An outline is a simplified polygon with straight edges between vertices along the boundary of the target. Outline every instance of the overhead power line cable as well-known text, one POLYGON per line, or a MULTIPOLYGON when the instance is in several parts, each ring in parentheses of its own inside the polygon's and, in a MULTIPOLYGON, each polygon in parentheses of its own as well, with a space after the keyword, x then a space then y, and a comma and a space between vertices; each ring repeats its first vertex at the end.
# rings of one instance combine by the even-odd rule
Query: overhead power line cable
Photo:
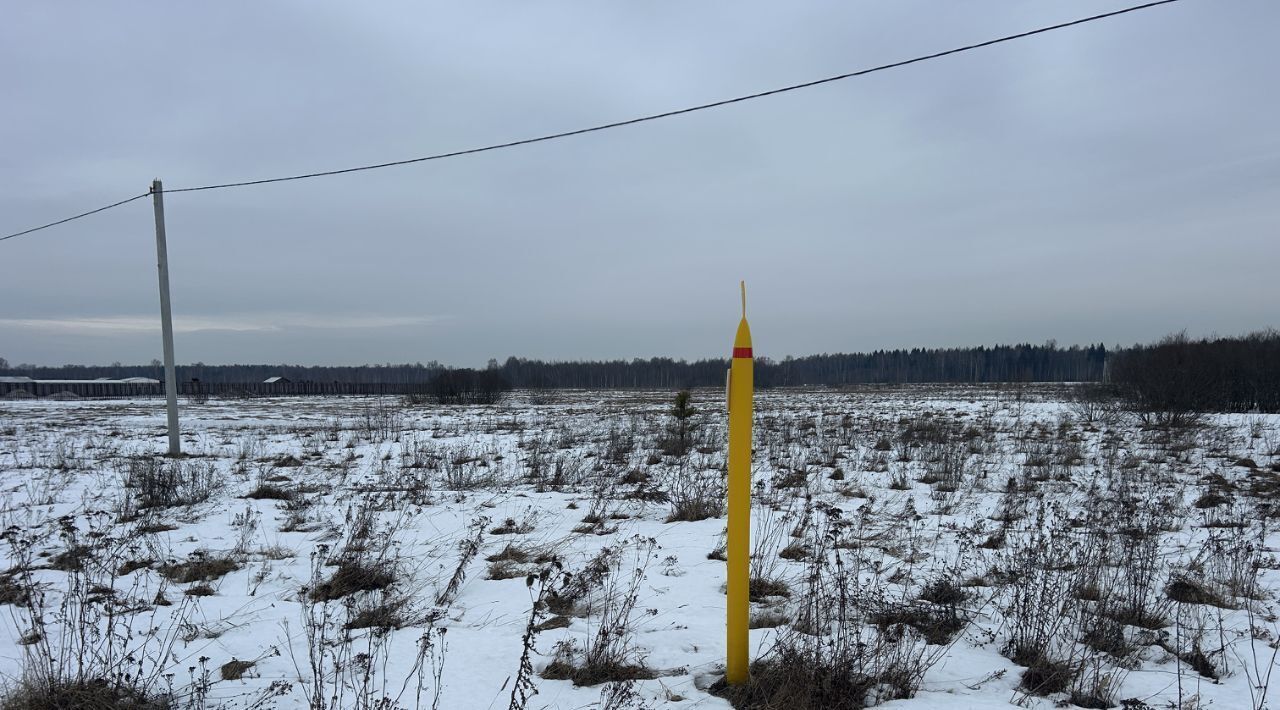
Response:
POLYGON ((151 193, 144 193, 95 209, 43 225, 0 237, 0 241, 7 240, 73 221, 123 205, 148 196, 151 193))
MULTIPOLYGON (((353 173, 476 154, 555 140, 683 115, 799 90, 897 68, 1012 41, 1173 3, 1181 0, 1157 0, 1150 2, 951 49, 868 68, 736 97, 579 129, 478 147, 394 161, 288 176, 167 189, 166 193, 190 192, 243 187, 353 173)), ((2 240, 37 231, 115 207, 147 195, 145 194, 86 213, 0 238, 2 240)))
POLYGON ((812 87, 922 62, 1108 18, 1175 2, 1180 0, 1158 0, 1143 4, 952 49, 887 64, 732 98, 590 127, 480 147, 388 162, 298 175, 164 190, 168 192, 185 192, 231 188, 305 179, 365 171, 487 152, 554 140, 617 128, 697 112, 812 87))

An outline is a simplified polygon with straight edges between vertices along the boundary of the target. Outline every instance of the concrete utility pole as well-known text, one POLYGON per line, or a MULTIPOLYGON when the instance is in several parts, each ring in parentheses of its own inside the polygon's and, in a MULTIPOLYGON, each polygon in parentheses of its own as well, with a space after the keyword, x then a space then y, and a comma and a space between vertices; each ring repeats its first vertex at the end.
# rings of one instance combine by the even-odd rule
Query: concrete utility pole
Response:
POLYGON ((177 404, 177 386, 175 370, 172 322, 171 315, 168 263, 163 201, 163 190, 161 180, 155 179, 150 187, 154 206, 162 327, 162 334, 165 372, 165 386, 167 405, 169 448, 169 456, 179 456, 181 451, 177 404))

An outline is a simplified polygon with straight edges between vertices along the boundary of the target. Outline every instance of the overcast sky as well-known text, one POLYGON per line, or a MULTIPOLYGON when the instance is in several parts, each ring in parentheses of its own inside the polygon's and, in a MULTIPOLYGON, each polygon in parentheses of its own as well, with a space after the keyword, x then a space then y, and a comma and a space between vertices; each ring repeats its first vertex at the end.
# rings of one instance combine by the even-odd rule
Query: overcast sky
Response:
MULTIPOLYGON (((1280 326, 1280 43, 1280 5, 1273 0, 1184 0, 1176 4, 909 67, 668 120, 481 155, 335 177, 166 197, 178 363, 289 362, 308 364, 421 361, 474 365, 510 355, 558 359, 727 356, 738 318, 738 279, 746 279, 756 352, 766 356, 903 347, 1035 342, 1130 344, 1185 328, 1195 336, 1280 326)), ((47 2, 12 0, 0 26, 0 234, 15 231, 143 192, 156 176, 169 188, 331 169, 459 149, 603 123, 849 71, 1122 7, 1117 1, 575 2, 47 2)), ((151 201, 141 200, 100 215, 0 244, 0 355, 15 363, 146 362, 161 355, 151 201)))

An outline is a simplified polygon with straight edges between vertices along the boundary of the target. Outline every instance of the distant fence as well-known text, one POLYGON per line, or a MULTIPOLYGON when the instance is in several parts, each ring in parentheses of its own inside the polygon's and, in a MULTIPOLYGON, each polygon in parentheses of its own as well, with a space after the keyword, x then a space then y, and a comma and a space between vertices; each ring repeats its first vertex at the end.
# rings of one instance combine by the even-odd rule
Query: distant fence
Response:
MULTIPOLYGON (((422 383, 345 383, 341 382, 237 383, 219 383, 179 382, 179 395, 186 397, 194 396, 233 397, 367 395, 402 395, 423 392, 427 386, 422 383)), ((23 396, 19 391, 37 398, 43 398, 72 395, 84 398, 131 398, 164 397, 164 384, 85 381, 81 382, 0 382, 0 398, 18 398, 23 396)))

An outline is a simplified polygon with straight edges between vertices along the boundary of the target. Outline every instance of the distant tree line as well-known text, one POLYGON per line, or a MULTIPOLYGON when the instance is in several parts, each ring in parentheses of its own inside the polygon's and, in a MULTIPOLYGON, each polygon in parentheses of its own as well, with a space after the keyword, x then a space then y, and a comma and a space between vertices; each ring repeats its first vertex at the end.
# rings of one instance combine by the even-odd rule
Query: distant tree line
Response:
MULTIPOLYGON (((429 382, 435 375, 448 368, 433 361, 426 364, 370 364, 351 366, 310 366, 279 364, 275 365, 263 364, 208 365, 202 363, 176 366, 176 374, 179 381, 186 382, 196 379, 204 383, 235 384, 261 382, 270 377, 281 376, 296 382, 334 382, 372 384, 409 384, 429 382)), ((8 368, 0 368, 0 375, 21 375, 39 379, 82 379, 144 377, 164 380, 164 365, 157 359, 146 365, 125 365, 118 363, 100 366, 68 365, 53 367, 21 364, 8 368)))
MULTIPOLYGON (((764 389, 774 386, 926 383, 1026 383, 1030 381, 1077 381, 1084 384, 1106 381, 1136 408, 1148 411, 1247 411, 1280 412, 1280 332, 1269 330, 1237 338, 1189 339, 1184 334, 1172 335, 1157 343, 1110 351, 1102 344, 1061 348, 1054 342, 970 348, 919 348, 863 353, 838 353, 780 359, 755 358, 755 382, 764 389)), ((298 383, 421 384, 423 394, 437 400, 498 398, 507 389, 685 389, 697 386, 723 386, 728 359, 699 359, 691 362, 667 357, 556 362, 510 357, 503 364, 492 358, 484 370, 456 370, 438 362, 347 366, 260 365, 178 365, 178 381, 217 384, 257 383, 277 375, 298 383)), ((165 377, 159 360, 146 365, 60 366, 10 365, 0 357, 0 375, 24 375, 44 380, 91 380, 100 377, 165 377)))
MULTIPOLYGON (((757 357, 755 371, 756 386, 837 385, 871 383, 912 383, 935 382, 974 383, 1048 381, 1101 381, 1108 353, 1104 345, 1060 348, 1053 343, 969 348, 884 350, 867 353, 814 355, 777 361, 757 357)), ((604 361, 549 362, 511 357, 499 369, 518 388, 682 388, 723 385, 728 359, 707 359, 691 362, 662 358, 604 361)))
MULTIPOLYGON (((1108 353, 1103 345, 1061 348, 1051 342, 1041 345, 1021 345, 968 348, 880 350, 871 353, 825 354, 775 360, 757 358, 755 377, 758 387, 933 382, 977 383, 1047 381, 1101 381, 1108 353)), ((723 385, 728 359, 679 360, 668 358, 598 361, 546 361, 510 357, 502 364, 490 359, 487 370, 496 370, 514 387, 536 389, 580 388, 585 389, 645 388, 670 389, 723 385)), ((179 365, 175 372, 181 382, 228 383, 260 382, 271 376, 281 376, 296 382, 321 382, 427 384, 448 368, 434 361, 428 363, 348 366, 252 365, 179 365)), ((163 368, 158 360, 148 365, 129 365, 45 367, 24 364, 0 372, 42 379, 78 379, 144 377, 163 379, 163 368)))
MULTIPOLYGON (((757 357, 755 375, 759 387, 885 383, 1106 382, 1140 411, 1251 411, 1280 412, 1280 332, 1269 330, 1245 336, 1192 340, 1179 333, 1154 344, 1109 350, 1102 345, 1059 347, 1054 343, 964 348, 878 350, 870 353, 825 354, 775 360, 757 357)), ((259 383, 272 376, 282 376, 295 382, 422 385, 421 393, 440 400, 498 397, 508 387, 532 389, 680 389, 723 386, 728 359, 679 360, 668 358, 598 361, 548 361, 510 357, 503 364, 491 359, 486 370, 452 369, 437 362, 348 366, 254 365, 187 365, 177 367, 178 380, 222 384, 259 383)), ((0 357, 0 375, 23 375, 39 379, 80 379, 142 377, 163 379, 163 368, 157 359, 148 365, 60 366, 11 365, 0 357)))
POLYGON ((1195 412, 1238 411, 1280 412, 1280 331, 1270 330, 1245 336, 1192 340, 1183 333, 1169 336, 1152 345, 1134 347, 1115 354, 1109 368, 1109 383, 1138 411, 1171 414, 1195 412))

